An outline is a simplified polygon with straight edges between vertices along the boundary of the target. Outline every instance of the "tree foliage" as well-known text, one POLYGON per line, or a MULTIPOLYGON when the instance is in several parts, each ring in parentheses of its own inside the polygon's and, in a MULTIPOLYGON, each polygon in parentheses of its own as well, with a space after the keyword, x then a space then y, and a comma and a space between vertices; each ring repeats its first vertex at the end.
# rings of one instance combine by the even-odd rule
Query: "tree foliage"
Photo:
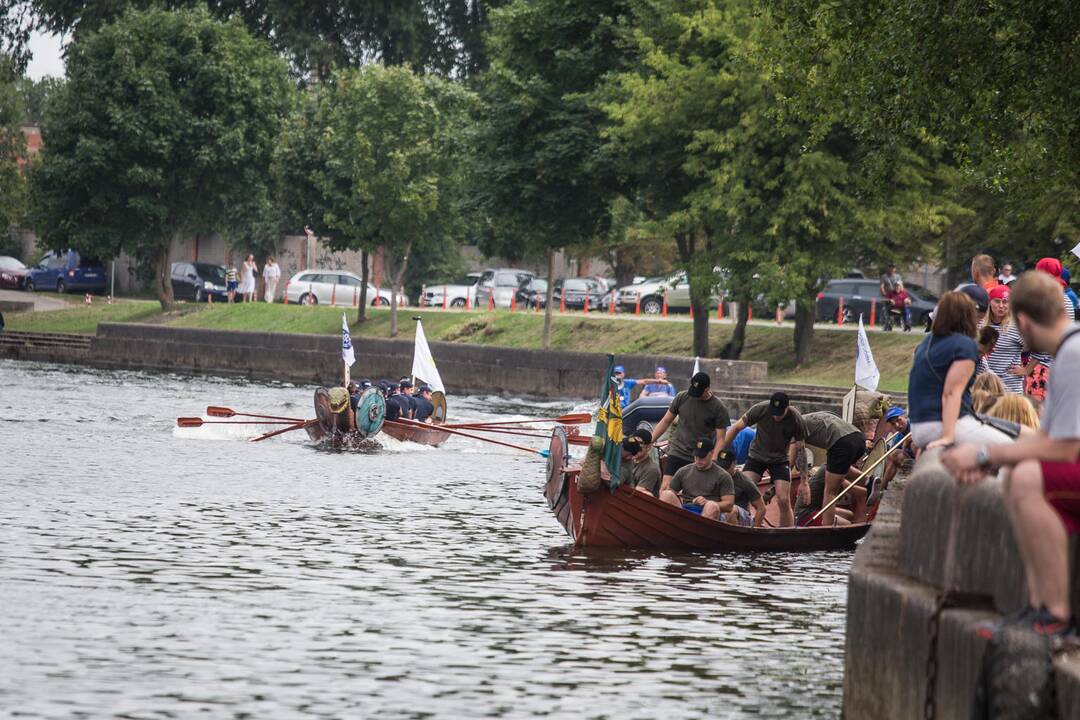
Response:
POLYGON ((44 242, 51 247, 75 247, 105 258, 123 251, 152 266, 159 300, 166 310, 173 304, 169 272, 169 249, 172 239, 195 233, 238 233, 268 201, 271 152, 291 99, 285 64, 238 23, 216 21, 204 10, 131 11, 95 32, 84 35, 69 48, 68 79, 48 105, 43 126, 44 150, 32 176, 35 217, 44 242))

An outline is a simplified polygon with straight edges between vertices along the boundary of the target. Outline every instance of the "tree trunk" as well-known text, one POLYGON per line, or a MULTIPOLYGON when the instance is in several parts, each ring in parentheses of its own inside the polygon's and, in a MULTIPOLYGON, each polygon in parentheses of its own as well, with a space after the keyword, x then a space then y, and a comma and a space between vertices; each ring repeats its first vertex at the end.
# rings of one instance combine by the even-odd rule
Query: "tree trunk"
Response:
POLYGON ((409 254, 411 250, 411 242, 405 246, 400 268, 394 276, 392 280, 391 297, 391 321, 390 336, 395 338, 398 334, 398 319, 397 315, 399 290, 408 264, 409 254))
POLYGON ((357 324, 362 323, 366 321, 366 313, 369 279, 369 259, 368 250, 361 250, 362 268, 361 276, 362 280, 358 303, 357 324))
POLYGON ((171 280, 171 273, 170 252, 171 242, 166 241, 165 245, 159 249, 154 259, 155 287, 163 311, 168 312, 175 308, 175 304, 171 280))
POLYGON ((746 330, 749 316, 750 298, 747 296, 737 302, 737 319, 736 324, 730 339, 721 352, 720 357, 724 359, 736 360, 740 358, 745 342, 746 330))
POLYGON ((546 350, 550 349, 550 336, 553 294, 553 285, 554 263, 553 258, 554 252, 550 247, 547 251, 547 284, 544 321, 542 341, 543 349, 546 350))
POLYGON ((709 357, 709 308, 708 301, 702 302, 696 295, 691 287, 691 303, 693 315, 693 352, 695 356, 704 357, 709 357))
POLYGON ((814 331, 814 324, 816 313, 814 301, 808 301, 800 299, 796 301, 795 324, 794 335, 795 369, 800 369, 805 362, 809 360, 814 331))

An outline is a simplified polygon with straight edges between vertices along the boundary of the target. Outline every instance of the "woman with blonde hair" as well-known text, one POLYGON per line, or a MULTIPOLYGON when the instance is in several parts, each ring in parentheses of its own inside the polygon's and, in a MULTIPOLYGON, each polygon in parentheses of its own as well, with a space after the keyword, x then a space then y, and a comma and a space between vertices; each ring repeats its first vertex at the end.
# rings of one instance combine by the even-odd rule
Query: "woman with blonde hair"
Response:
POLYGON ((1039 417, 1032 403, 1024 395, 1006 394, 998 399, 986 414, 1025 426, 1034 430, 1038 430, 1040 425, 1039 417))

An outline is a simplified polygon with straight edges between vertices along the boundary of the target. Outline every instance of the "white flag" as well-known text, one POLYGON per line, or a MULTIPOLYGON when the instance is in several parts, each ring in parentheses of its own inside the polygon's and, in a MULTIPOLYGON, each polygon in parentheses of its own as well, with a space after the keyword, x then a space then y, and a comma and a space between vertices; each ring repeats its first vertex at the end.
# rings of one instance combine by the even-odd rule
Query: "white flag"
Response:
POLYGON ((696 356, 692 373, 691 378, 695 375, 700 371, 699 357, 696 356))
POLYGON ((416 326, 414 356, 411 374, 427 383, 433 392, 446 392, 422 328, 422 323, 418 320, 416 326))
POLYGON ((855 371, 855 384, 871 391, 876 391, 880 378, 880 373, 874 360, 867 335, 860 314, 857 338, 857 353, 855 371))
POLYGON ((1080 258, 1080 243, 1079 243, 1070 251, 1078 258, 1080 258))
POLYGON ((355 362, 355 357, 353 347, 351 341, 351 337, 345 313, 343 313, 342 328, 342 357, 346 368, 351 367, 355 362))

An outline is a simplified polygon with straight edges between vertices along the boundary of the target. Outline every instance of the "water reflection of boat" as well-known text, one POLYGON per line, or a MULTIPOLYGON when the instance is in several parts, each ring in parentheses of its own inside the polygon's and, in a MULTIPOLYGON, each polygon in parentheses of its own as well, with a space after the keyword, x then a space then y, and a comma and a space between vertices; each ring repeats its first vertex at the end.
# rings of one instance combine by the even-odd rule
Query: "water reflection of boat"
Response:
POLYGON ((613 491, 605 487, 586 495, 578 489, 577 478, 581 468, 569 464, 567 437, 557 428, 551 438, 544 494, 550 508, 577 546, 653 549, 688 549, 717 552, 721 551, 806 552, 850 548, 868 532, 870 523, 836 527, 776 528, 745 528, 707 519, 622 485, 613 491))

